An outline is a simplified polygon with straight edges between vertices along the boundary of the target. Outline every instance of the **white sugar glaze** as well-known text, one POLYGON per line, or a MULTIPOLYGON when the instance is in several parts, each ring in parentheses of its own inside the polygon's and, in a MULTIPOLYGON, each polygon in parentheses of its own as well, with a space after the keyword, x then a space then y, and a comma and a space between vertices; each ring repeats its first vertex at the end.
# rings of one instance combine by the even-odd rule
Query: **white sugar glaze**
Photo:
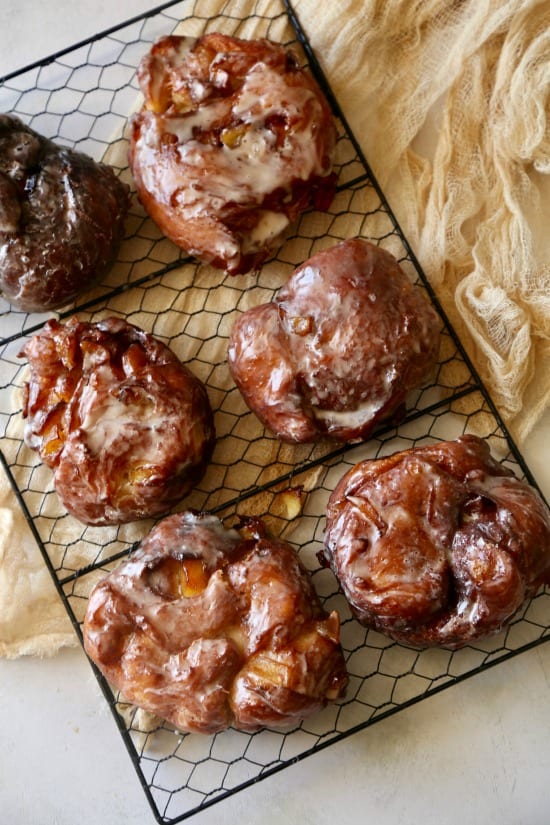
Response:
POLYGON ((202 384, 164 345, 138 328, 113 318, 94 324, 87 324, 75 318, 65 325, 52 321, 30 341, 25 352, 32 364, 26 406, 25 440, 54 471, 54 484, 59 497, 70 512, 86 523, 103 524, 143 518, 168 508, 186 494, 202 472, 213 443, 214 433, 208 397, 202 384))
POLYGON ((226 728, 233 718, 237 728, 253 730, 268 724, 288 725, 342 694, 347 678, 339 640, 339 620, 336 613, 325 616, 294 550, 288 544, 266 537, 261 522, 252 522, 242 537, 233 529, 226 530, 214 515, 186 512, 167 517, 157 524, 134 553, 93 589, 88 604, 83 632, 86 650, 127 699, 160 715, 184 730, 212 732, 226 728), (180 586, 187 580, 188 559, 200 560, 202 573, 190 593, 180 586))
POLYGON ((440 644, 453 647, 492 633, 504 627, 521 603, 541 585, 550 570, 550 514, 535 490, 512 475, 491 458, 486 443, 471 435, 452 442, 406 451, 384 459, 361 462, 345 475, 329 500, 325 540, 326 554, 359 620, 389 633, 394 638, 417 644, 440 644))
MULTIPOLYGON (((279 188, 287 189, 295 178, 306 180, 313 175, 328 175, 330 170, 312 149, 315 133, 315 119, 320 116, 320 106, 312 91, 298 86, 288 86, 278 72, 260 61, 249 72, 240 91, 231 103, 230 114, 235 124, 244 124, 246 128, 232 146, 205 144, 195 137, 197 131, 212 129, 227 114, 228 104, 226 99, 205 102, 190 113, 144 118, 135 149, 141 160, 140 174, 147 190, 161 192, 166 203, 175 201, 187 219, 216 211, 226 202, 246 204, 253 202, 260 204, 265 196, 279 188), (168 170, 158 163, 158 153, 162 151, 163 136, 166 132, 177 138, 177 153, 182 163, 179 175, 172 165, 168 170), (300 118, 301 128, 289 130, 282 145, 276 148, 276 135, 266 122, 274 114, 290 119, 300 118), (204 180, 205 158, 211 155, 216 163, 207 161, 209 169, 208 181, 204 180), (309 113, 304 121, 304 111, 309 113)), ((268 235, 274 232, 271 224, 268 235)))
POLYGON ((408 392, 424 381, 436 358, 439 340, 437 316, 420 291, 412 286, 391 256, 359 239, 353 239, 318 253, 297 269, 272 302, 247 311, 234 327, 229 347, 229 364, 238 385, 250 405, 274 431, 291 440, 310 440, 316 432, 348 440, 362 438, 378 419, 391 415, 404 403, 408 392))
POLYGON ((153 436, 166 427, 167 421, 166 408, 161 416, 155 408, 154 399, 144 391, 140 392, 138 400, 133 402, 121 401, 114 393, 109 391, 111 387, 118 386, 110 368, 106 366, 96 370, 93 383, 83 384, 79 399, 80 430, 88 447, 95 454, 112 451, 119 439, 129 439, 133 441, 134 454, 146 456, 149 445, 145 434, 153 436), (136 432, 140 432, 140 439, 136 441, 136 432))

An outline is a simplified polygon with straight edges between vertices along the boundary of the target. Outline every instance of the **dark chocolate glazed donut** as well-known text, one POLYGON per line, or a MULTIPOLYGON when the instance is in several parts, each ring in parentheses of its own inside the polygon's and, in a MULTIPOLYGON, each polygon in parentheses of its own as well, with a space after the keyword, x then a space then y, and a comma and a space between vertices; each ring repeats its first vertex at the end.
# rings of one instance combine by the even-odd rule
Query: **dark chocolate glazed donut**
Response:
POLYGON ((521 605, 550 579, 550 512, 536 490, 492 458, 486 441, 469 434, 453 441, 401 451, 382 459, 362 461, 344 475, 330 497, 326 520, 325 554, 358 620, 402 642, 423 646, 460 647, 493 634, 504 628, 521 605))
POLYGON ((29 312, 38 312, 58 308, 70 302, 93 285, 113 259, 123 233, 125 219, 129 205, 129 190, 107 165, 96 162, 86 155, 58 145, 35 132, 12 115, 0 114, 0 289, 4 298, 16 308, 29 312))
POLYGON ((348 676, 340 643, 338 613, 325 614, 307 573, 291 545, 268 535, 260 519, 247 520, 239 530, 225 528, 213 514, 184 512, 162 519, 142 542, 139 549, 95 587, 90 596, 83 628, 84 648, 108 680, 120 690, 126 699, 170 722, 183 731, 214 733, 230 726, 250 732, 263 727, 287 728, 344 695, 348 676))
POLYGON ((167 346, 142 330, 121 319, 111 318, 95 323, 85 323, 74 317, 66 324, 52 320, 26 344, 22 353, 29 361, 31 372, 24 397, 25 441, 53 471, 55 489, 66 508, 84 523, 101 525, 121 523, 162 514, 184 497, 202 477, 212 453, 215 437, 212 411, 204 386, 167 346))

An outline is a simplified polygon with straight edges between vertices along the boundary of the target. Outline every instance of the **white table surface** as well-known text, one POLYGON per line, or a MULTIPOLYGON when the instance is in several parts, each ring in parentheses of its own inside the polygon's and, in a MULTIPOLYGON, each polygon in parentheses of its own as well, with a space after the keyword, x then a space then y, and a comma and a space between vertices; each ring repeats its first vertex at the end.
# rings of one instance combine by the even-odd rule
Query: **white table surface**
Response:
MULTIPOLYGON (((547 825, 550 821, 550 644, 545 644, 451 687, 239 793, 188 820, 197 825, 275 824, 329 825, 369 821, 378 825, 452 825, 496 823, 500 825, 547 825)), ((147 825, 155 821, 120 737, 82 651, 70 649, 51 659, 0 661, 0 821, 10 825, 147 825)), ((0 76, 140 13, 155 4, 144 0, 0 0, 0 29, 3 33, 0 55, 0 76)), ((550 498, 550 411, 523 447, 523 453, 545 495, 550 498)))

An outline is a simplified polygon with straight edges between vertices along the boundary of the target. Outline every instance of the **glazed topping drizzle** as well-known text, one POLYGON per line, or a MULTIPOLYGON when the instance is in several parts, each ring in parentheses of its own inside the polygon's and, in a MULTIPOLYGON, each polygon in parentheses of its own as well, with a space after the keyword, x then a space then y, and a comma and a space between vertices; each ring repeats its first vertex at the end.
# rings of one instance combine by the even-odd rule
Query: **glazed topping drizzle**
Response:
POLYGON ((339 638, 339 621, 336 612, 327 617, 294 550, 284 542, 269 537, 260 521, 252 519, 243 530, 225 529, 216 517, 205 513, 183 512, 160 521, 128 560, 98 584, 90 596, 84 627, 85 648, 109 680, 121 689, 126 698, 168 720, 181 729, 211 733, 233 724, 238 729, 255 730, 266 725, 283 727, 293 724, 344 693, 347 679, 339 638))
POLYGON ((335 174, 331 171, 337 134, 329 106, 312 77, 299 66, 288 49, 267 40, 244 40, 211 32, 194 41, 176 36, 161 38, 143 58, 137 75, 145 98, 143 109, 133 118, 130 148, 130 163, 142 202, 167 236, 187 251, 233 274, 247 271, 262 261, 288 224, 310 205, 326 209, 335 191, 335 174))
POLYGON ((105 524, 123 522, 164 512, 188 492, 203 473, 212 451, 215 437, 212 413, 205 387, 165 345, 143 331, 119 319, 108 318, 96 324, 82 322, 73 317, 66 325, 52 320, 26 344, 23 353, 29 360, 31 371, 24 404, 25 440, 53 470, 56 491, 68 510, 86 523, 105 524))
POLYGON ((282 438, 293 441, 313 440, 324 435, 344 440, 366 437, 378 421, 393 414, 405 401, 408 392, 426 380, 437 358, 439 343, 439 323, 436 313, 420 290, 411 284, 392 255, 358 238, 343 242, 316 254, 296 270, 270 303, 255 307, 242 314, 233 327, 228 351, 230 368, 238 386, 250 406, 271 430, 282 438))
POLYGON ((331 496, 328 509, 325 554, 340 581, 353 610, 359 620, 405 642, 424 645, 437 644, 455 648, 501 630, 524 601, 550 578, 550 514, 536 490, 518 479, 491 457, 486 443, 474 436, 463 436, 455 441, 415 448, 378 460, 361 462, 345 474, 331 496))
POLYGON ((319 114, 316 98, 311 90, 299 87, 289 87, 279 73, 262 63, 257 63, 247 76, 240 91, 233 96, 229 112, 227 98, 198 106, 195 110, 180 116, 171 112, 159 122, 152 120, 146 121, 137 143, 142 162, 141 173, 146 186, 153 189, 157 184, 157 153, 168 135, 175 137, 177 153, 184 165, 181 179, 164 180, 163 195, 167 202, 174 200, 189 218, 218 210, 224 202, 248 203, 252 200, 260 204, 267 195, 279 188, 289 189, 296 178, 306 180, 312 175, 327 175, 331 169, 327 158, 320 158, 311 151, 316 118, 319 114), (284 129, 281 142, 277 131, 270 127, 270 118, 277 116, 290 123, 303 118, 303 112, 310 109, 312 114, 301 126, 300 131, 284 129), (216 153, 216 169, 209 178, 207 189, 203 184, 204 155, 216 153), (210 134, 224 117, 230 121, 210 144, 210 134), (282 111, 281 99, 286 107, 282 111), (184 189, 183 176, 187 182, 184 189))

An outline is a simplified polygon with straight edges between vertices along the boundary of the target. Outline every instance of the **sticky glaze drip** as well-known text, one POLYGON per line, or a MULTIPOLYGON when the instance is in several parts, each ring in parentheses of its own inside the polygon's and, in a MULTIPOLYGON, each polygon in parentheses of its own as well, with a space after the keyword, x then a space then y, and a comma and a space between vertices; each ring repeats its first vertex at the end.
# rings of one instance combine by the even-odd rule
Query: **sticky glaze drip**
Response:
POLYGON ((157 524, 130 558, 98 584, 90 596, 83 631, 86 650, 112 684, 117 685, 127 698, 185 730, 211 733, 229 726, 251 731, 267 725, 283 728, 293 724, 343 694, 347 680, 339 638, 339 621, 336 613, 326 616, 294 551, 285 543, 267 538, 262 523, 256 520, 244 539, 233 529, 226 530, 215 516, 186 512, 168 517, 157 524), (201 561, 207 573, 205 586, 192 596, 182 595, 169 584, 176 566, 191 558, 201 561))
POLYGON ((59 497, 70 512, 85 523, 96 524, 118 523, 160 514, 186 495, 203 474, 213 449, 214 431, 212 413, 205 388, 166 346, 141 330, 119 319, 106 319, 96 324, 86 324, 73 317, 66 325, 51 320, 23 348, 31 367, 24 408, 26 441, 54 471, 54 484, 59 497))
POLYGON ((298 67, 283 47, 266 41, 247 41, 215 34, 179 46, 177 37, 161 39, 146 57, 138 75, 145 95, 145 110, 134 117, 129 159, 142 201, 168 237, 195 255, 235 274, 250 268, 264 259, 289 222, 311 204, 325 209, 334 192, 335 181, 332 169, 336 133, 329 107, 312 78, 298 67))
POLYGON ((245 124, 247 128, 233 146, 206 144, 194 136, 212 128, 227 112, 226 100, 201 105, 194 111, 181 117, 175 116, 165 117, 159 122, 149 119, 142 128, 135 148, 140 157, 140 173, 146 188, 150 190, 158 189, 167 203, 176 201, 184 217, 191 218, 218 212, 228 202, 247 204, 252 200, 260 205, 266 195, 280 188, 288 191, 296 178, 306 180, 313 175, 326 175, 331 171, 316 154, 311 151, 317 112, 313 92, 299 87, 288 87, 281 75, 265 64, 257 64, 245 81, 231 108, 229 117, 232 124, 245 124), (281 113, 281 100, 285 101, 283 115, 290 119, 299 118, 309 102, 313 114, 299 131, 288 131, 282 146, 276 148, 277 137, 268 124, 268 117, 281 113), (171 168, 159 182, 158 158, 166 133, 177 138, 177 153, 182 164, 181 176, 177 177, 171 168), (216 156, 206 188, 203 173, 206 159, 209 155, 216 156))
POLYGON ((392 256, 360 239, 352 239, 318 253, 297 269, 272 302, 249 310, 238 319, 232 331, 228 352, 231 372, 246 401, 266 425, 280 437, 290 441, 314 440, 325 435, 342 440, 351 440, 366 437, 377 422, 389 417, 404 404, 408 392, 424 382, 435 364, 439 346, 439 325, 437 315, 419 289, 412 286, 392 256))
POLYGON ((537 492, 491 458, 487 444, 474 436, 463 436, 456 441, 416 448, 381 459, 359 463, 342 478, 329 500, 324 550, 358 620, 406 643, 456 648, 499 631, 505 626, 522 603, 550 578, 550 514, 537 492))

